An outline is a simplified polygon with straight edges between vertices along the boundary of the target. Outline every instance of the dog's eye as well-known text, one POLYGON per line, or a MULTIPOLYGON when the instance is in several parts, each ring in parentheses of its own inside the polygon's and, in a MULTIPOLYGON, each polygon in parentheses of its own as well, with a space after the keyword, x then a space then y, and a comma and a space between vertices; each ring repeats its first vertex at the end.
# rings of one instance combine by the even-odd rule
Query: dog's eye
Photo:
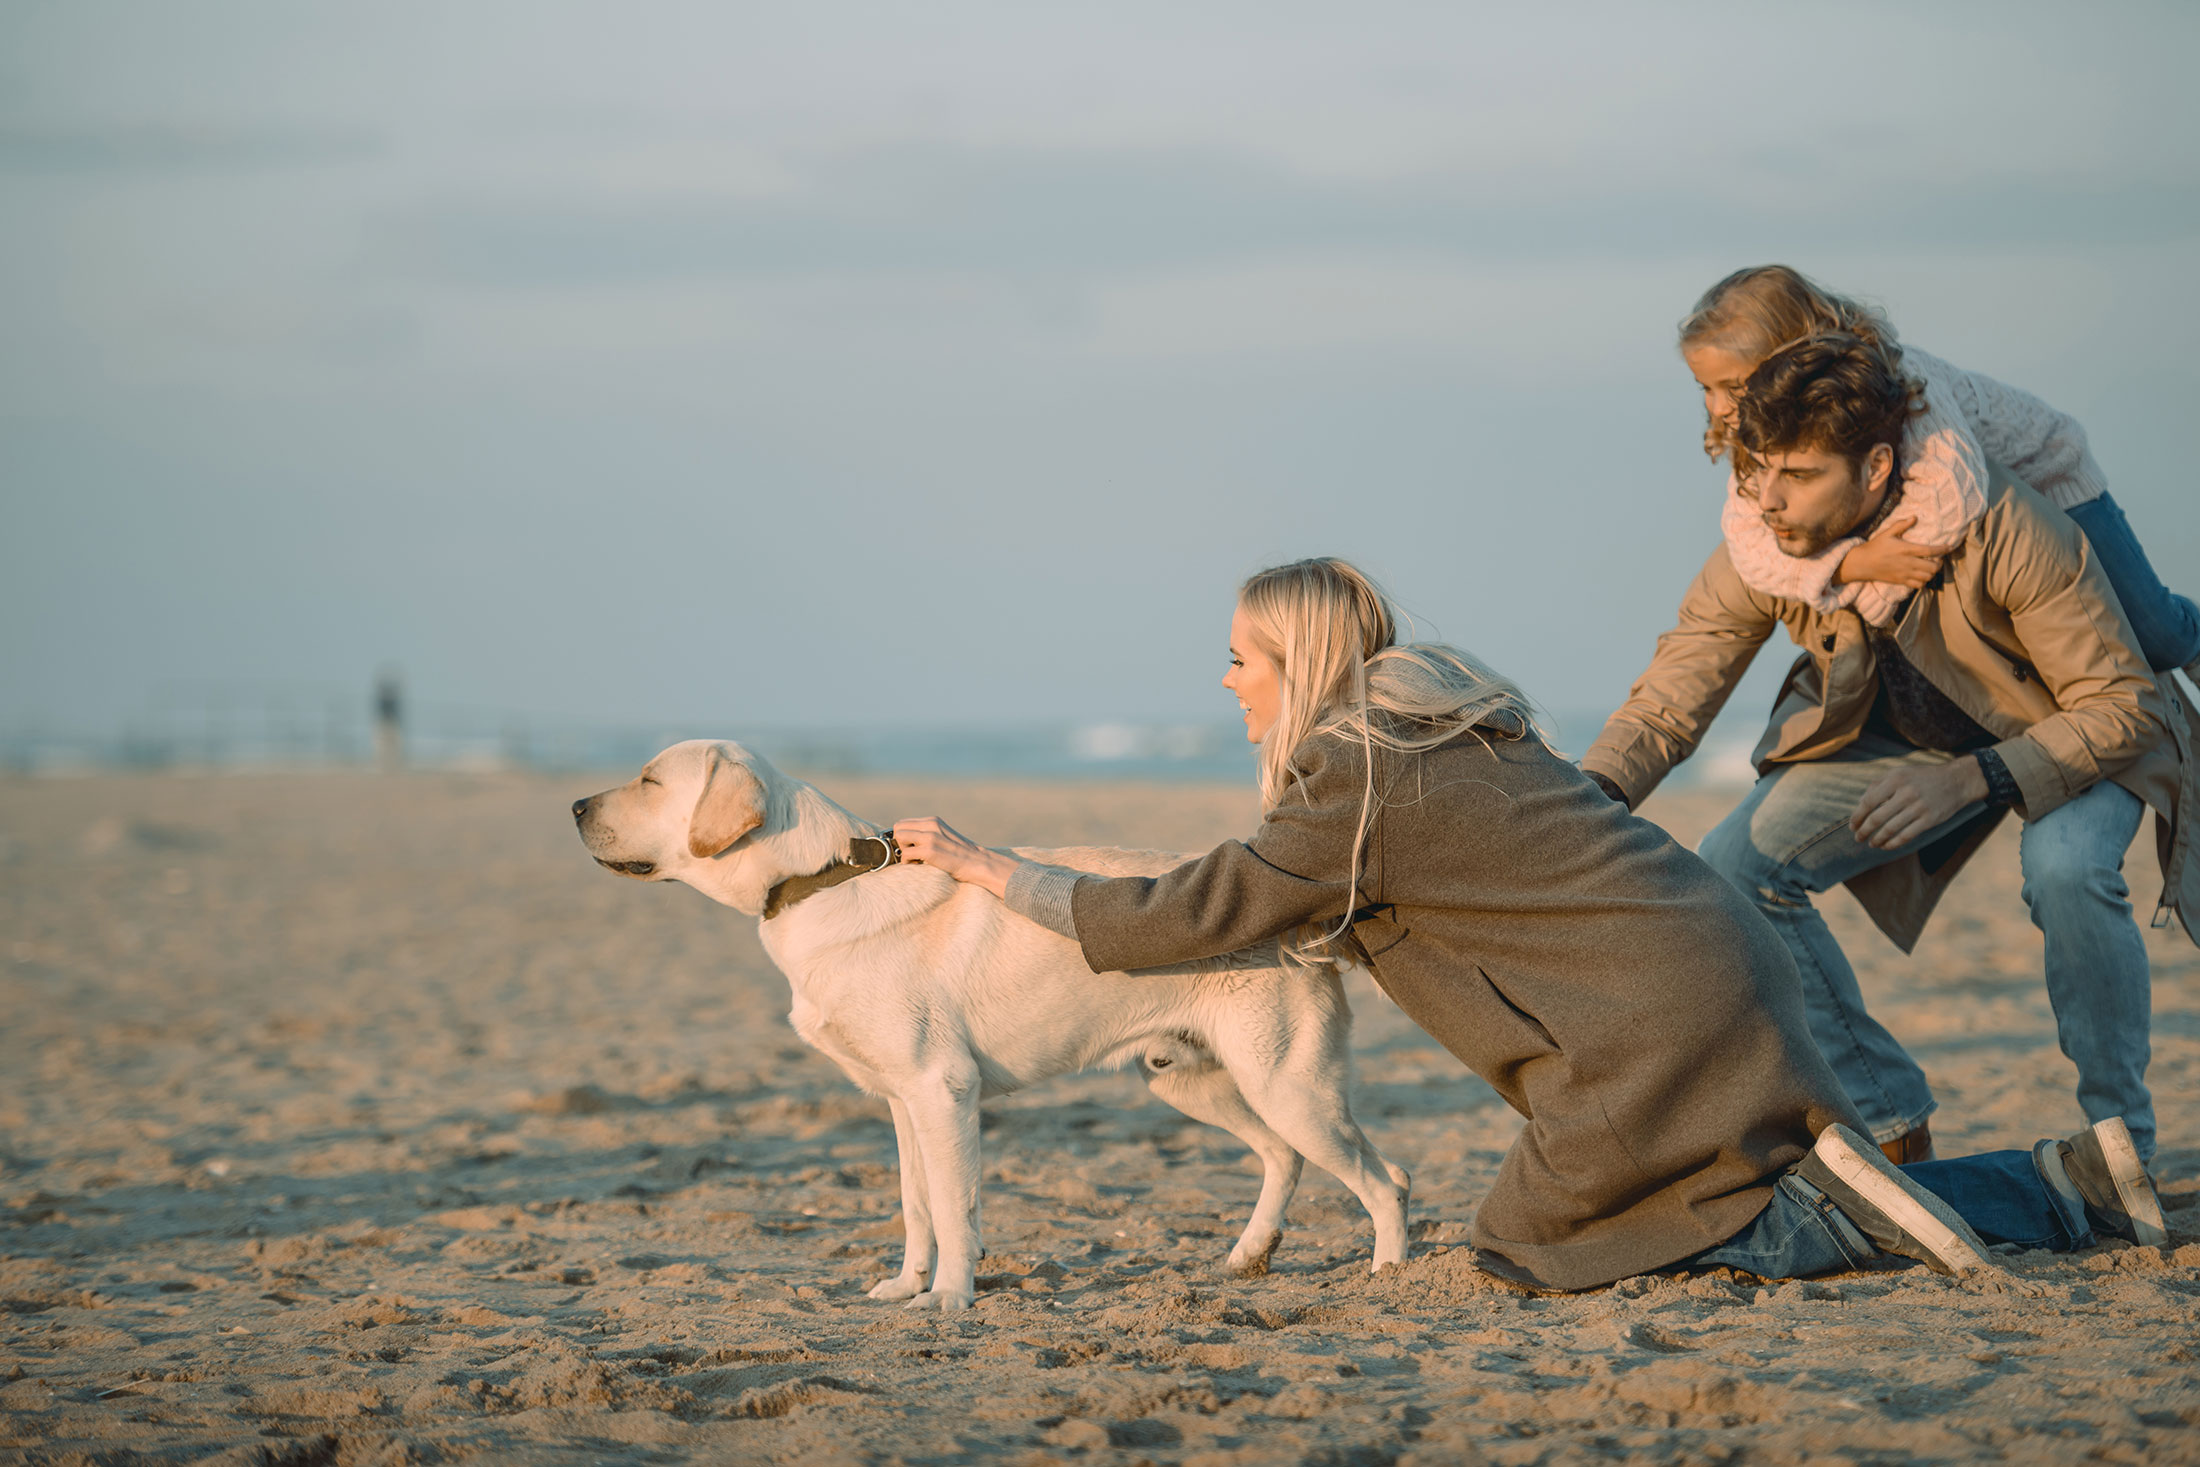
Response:
POLYGON ((644 774, 639 777, 638 783, 654 786, 661 784, 658 780, 652 776, 644 774))

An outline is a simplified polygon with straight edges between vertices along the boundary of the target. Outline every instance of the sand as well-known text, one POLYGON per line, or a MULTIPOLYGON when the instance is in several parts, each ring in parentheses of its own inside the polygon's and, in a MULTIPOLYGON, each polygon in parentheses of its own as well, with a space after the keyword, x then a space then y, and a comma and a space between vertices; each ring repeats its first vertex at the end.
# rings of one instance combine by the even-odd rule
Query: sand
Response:
MULTIPOLYGON (((37 1462, 783 1462, 1402 1463, 2200 1460, 2200 1058, 2200 952, 2156 931, 2155 1067, 2172 1247, 2011 1256, 2006 1279, 1958 1284, 1913 1267, 1770 1285, 1738 1274, 1638 1278, 1583 1296, 1531 1297, 1478 1273, 1462 1240, 1517 1122, 1495 1097, 1357 978, 1358 1112, 1377 1144, 1416 1174, 1412 1259, 1371 1278, 1367 1220, 1332 1178, 1310 1174, 1269 1277, 1235 1281, 1218 1266, 1258 1187, 1237 1143, 1150 1100, 1132 1075, 1068 1077, 989 1107, 984 1130, 988 1252, 975 1311, 943 1319, 863 1297, 899 1256, 893 1143, 887 1115, 787 1028, 787 993, 746 920, 681 888, 619 881, 583 858, 564 806, 608 781, 516 775, 159 776, 0 781, 0 1457, 37 1462)), ((2078 1125, 2005 833, 1967 875, 1913 958, 1879 940, 1844 895, 1828 903, 1876 1010, 1912 1045, 1938 1086, 1943 1154, 2024 1144, 2078 1125)), ((1250 826, 1248 792, 1163 786, 954 784, 833 779, 830 792, 876 818, 937 810, 990 841, 1199 848, 1250 826)), ((1692 841, 1724 802, 1691 795, 1650 811, 1692 841)), ((2158 886, 2150 859, 2133 860, 2135 897, 2150 912, 2158 886)))

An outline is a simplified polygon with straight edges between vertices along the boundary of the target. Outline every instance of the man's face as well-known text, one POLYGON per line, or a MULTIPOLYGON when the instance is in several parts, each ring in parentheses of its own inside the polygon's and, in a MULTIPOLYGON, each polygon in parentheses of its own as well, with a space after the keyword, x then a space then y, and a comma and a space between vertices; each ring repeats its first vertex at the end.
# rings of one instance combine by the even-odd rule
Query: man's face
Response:
POLYGON ((1875 514, 1883 503, 1893 464, 1892 448, 1879 444, 1859 463, 1837 453, 1810 448, 1761 455, 1762 469, 1752 482, 1761 516, 1783 552, 1791 557, 1806 558, 1854 532, 1875 514))

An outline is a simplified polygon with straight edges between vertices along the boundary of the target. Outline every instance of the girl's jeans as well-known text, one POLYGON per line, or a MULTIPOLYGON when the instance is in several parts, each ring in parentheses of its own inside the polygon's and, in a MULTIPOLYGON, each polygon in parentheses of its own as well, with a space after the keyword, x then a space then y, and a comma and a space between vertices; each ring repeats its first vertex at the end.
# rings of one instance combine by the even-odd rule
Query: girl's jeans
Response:
POLYGON ((2112 497, 2107 492, 2066 512, 2083 529, 2137 636, 2140 650, 2155 671, 2184 667, 2200 657, 2200 607, 2186 597, 2171 592, 2159 578, 2112 497))

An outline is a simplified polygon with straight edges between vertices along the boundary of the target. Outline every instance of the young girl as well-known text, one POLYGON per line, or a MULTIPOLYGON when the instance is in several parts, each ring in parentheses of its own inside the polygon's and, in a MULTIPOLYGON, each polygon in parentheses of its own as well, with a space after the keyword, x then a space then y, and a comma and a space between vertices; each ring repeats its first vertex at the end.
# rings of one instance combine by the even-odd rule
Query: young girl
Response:
POLYGON ((1770 265, 1736 271, 1706 292, 1680 327, 1680 351, 1702 390, 1707 416, 1706 453, 1733 461, 1722 523, 1730 555, 1743 580, 1761 592, 1810 602, 1823 612, 1851 606, 1872 626, 1887 626, 1910 591, 1924 585, 1984 508, 1985 456, 1994 456, 2077 523, 2088 538, 2135 631, 2141 652, 2156 671, 2180 667, 2200 679, 2200 607, 2164 587, 2111 496, 2079 423, 2028 394, 1900 344, 1880 313, 1825 291, 1788 266, 1770 265), (1847 332, 1884 347, 1923 390, 1922 409, 1909 426, 1902 449, 1903 499, 1892 519, 1868 540, 1845 539, 1806 559, 1784 555, 1750 500, 1746 457, 1732 440, 1738 388, 1766 357, 1788 342, 1826 332, 1847 332))
POLYGON ((1343 561, 1319 558, 1260 572, 1243 585, 1232 623, 1229 686, 1258 745, 1265 818, 1258 832, 1156 878, 1097 878, 980 848, 932 817, 895 824, 904 855, 991 890, 1018 912, 1077 940, 1095 973, 1187 962, 1277 940, 1311 960, 1348 952, 1416 1022, 1496 1089, 1527 1120, 1474 1222, 1484 1267, 1533 1286, 1572 1291, 1667 1266, 1732 1266, 1773 1278, 1851 1268, 1880 1247, 1953 1271, 1988 1267, 1980 1235, 2040 1247, 2075 1248, 2098 1226, 2161 1242, 2160 1210, 2119 1119, 2061 1143, 1898 1170, 1852 1128, 1862 1125, 1808 1034, 1797 974, 1780 937, 1725 880, 1654 825, 1631 815, 1543 742, 1520 690, 1453 647, 1396 643, 1394 608, 1366 577, 1343 561))

